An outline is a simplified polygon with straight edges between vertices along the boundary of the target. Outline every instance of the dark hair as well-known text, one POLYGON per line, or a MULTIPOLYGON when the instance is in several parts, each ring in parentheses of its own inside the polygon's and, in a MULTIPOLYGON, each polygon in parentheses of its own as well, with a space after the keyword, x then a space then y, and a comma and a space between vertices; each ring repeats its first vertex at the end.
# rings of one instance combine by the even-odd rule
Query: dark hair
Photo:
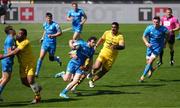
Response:
POLYGON ((92 40, 96 41, 98 39, 94 36, 92 36, 86 41, 90 42, 92 40))
POLYGON ((160 21, 160 17, 159 16, 155 16, 153 19, 160 21))
POLYGON ((167 10, 169 10, 172 14, 172 8, 167 8, 167 10))
POLYGON ((79 5, 75 2, 72 2, 71 5, 77 5, 75 6, 79 5))
POLYGON ((24 36, 27 36, 27 30, 23 28, 21 28, 20 31, 22 31, 24 36))
POLYGON ((52 19, 52 13, 48 12, 46 13, 46 17, 51 17, 52 19))
POLYGON ((119 26, 118 22, 113 22, 112 25, 117 25, 115 26, 119 28, 119 26))
POLYGON ((13 27, 9 25, 10 26, 6 26, 4 30, 5 33, 8 34, 9 34, 9 31, 14 29, 13 28, 13 27))

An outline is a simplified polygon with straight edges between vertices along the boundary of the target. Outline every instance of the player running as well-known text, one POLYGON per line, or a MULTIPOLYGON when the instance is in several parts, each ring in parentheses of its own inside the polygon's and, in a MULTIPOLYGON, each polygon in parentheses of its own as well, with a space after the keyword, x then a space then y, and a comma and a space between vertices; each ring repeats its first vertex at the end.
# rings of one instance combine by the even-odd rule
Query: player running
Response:
POLYGON ((74 33, 73 36, 73 40, 78 40, 76 39, 80 38, 80 34, 82 30, 84 22, 85 23, 87 19, 87 17, 84 11, 83 10, 83 9, 78 8, 78 4, 75 2, 73 2, 72 5, 73 9, 69 10, 67 14, 67 21, 72 21, 72 28, 74 33))
POLYGON ((92 73, 93 77, 92 78, 89 82, 89 87, 93 87, 95 86, 94 83, 96 81, 103 77, 111 68, 117 57, 119 50, 123 50, 125 47, 125 42, 122 34, 118 31, 119 29, 119 24, 116 22, 114 22, 110 25, 112 26, 111 30, 105 31, 103 35, 98 41, 96 46, 97 48, 100 44, 104 43, 100 53, 97 59, 96 60, 95 64, 93 66, 92 73), (99 72, 96 71, 100 70, 99 71, 99 72))
MULTIPOLYGON (((78 83, 81 77, 84 73, 84 69, 85 71, 87 67, 84 66, 86 59, 89 58, 92 62, 93 55, 95 51, 94 52, 94 47, 96 43, 96 37, 90 37, 87 42, 86 42, 81 39, 77 40, 75 43, 71 42, 69 43, 73 43, 73 45, 69 45, 74 49, 76 49, 77 53, 76 51, 76 56, 72 56, 74 57, 69 61, 67 68, 66 73, 62 72, 63 73, 58 73, 57 75, 62 77, 64 81, 70 81, 70 82, 62 92, 60 92, 59 96, 65 98, 70 98, 66 95, 68 91, 72 89, 72 87, 78 83)), ((72 41, 74 40, 69 40, 72 41)))
POLYGON ((169 34, 168 30, 165 26, 161 26, 160 23, 160 18, 156 16, 156 17, 153 18, 153 24, 148 26, 147 27, 144 32, 142 38, 144 43, 147 48, 146 55, 146 65, 143 73, 139 80, 141 82, 143 82, 145 78, 148 72, 148 77, 150 77, 151 76, 153 71, 154 71, 153 67, 153 63, 154 61, 163 49, 165 45, 165 43, 167 39, 167 35, 169 34))
POLYGON ((62 34, 62 32, 59 25, 55 22, 52 19, 52 14, 50 13, 46 13, 46 21, 43 25, 44 30, 43 37, 41 39, 42 42, 40 54, 39 58, 37 62, 36 71, 35 75, 37 78, 40 72, 40 70, 42 63, 42 62, 47 52, 49 53, 49 60, 52 61, 57 61, 60 65, 60 67, 62 63, 59 57, 60 56, 53 56, 55 55, 56 45, 56 37, 61 36, 62 34))

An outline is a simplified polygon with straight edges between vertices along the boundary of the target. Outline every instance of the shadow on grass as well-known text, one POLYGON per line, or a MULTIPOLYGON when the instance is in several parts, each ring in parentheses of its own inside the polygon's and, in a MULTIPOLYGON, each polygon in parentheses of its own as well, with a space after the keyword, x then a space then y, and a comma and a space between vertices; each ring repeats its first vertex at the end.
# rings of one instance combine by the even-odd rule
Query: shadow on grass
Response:
POLYGON ((105 94, 111 95, 124 94, 142 94, 139 92, 124 92, 120 91, 106 90, 81 90, 79 91, 83 93, 82 94, 78 96, 90 96, 103 95, 107 95, 105 94), (87 92, 88 92, 88 93, 87 94, 87 92))
POLYGON ((163 79, 156 79, 162 82, 180 82, 180 79, 173 80, 163 79))
POLYGON ((176 65, 172 66, 168 65, 170 66, 165 66, 160 68, 165 69, 171 69, 172 67, 172 69, 176 68, 180 68, 180 65, 176 65))
POLYGON ((121 85, 101 85, 104 87, 116 88, 119 87, 156 87, 165 86, 167 84, 151 84, 145 83, 141 83, 139 84, 135 84, 121 85))
MULTIPOLYGON (((128 92, 120 91, 106 90, 79 90, 81 93, 82 94, 78 96, 89 96, 100 95, 104 95, 109 94, 110 95, 125 94, 141 94, 141 92, 128 92)), ((122 85, 102 85, 101 87, 115 88, 124 87, 128 87, 132 89, 132 87, 151 87, 149 88, 154 87, 159 87, 167 85, 165 84, 153 84, 143 83, 139 83, 141 84, 136 84, 122 85)))
POLYGON ((16 106, 21 107, 26 106, 30 104, 30 101, 17 101, 13 102, 2 102, 0 103, 0 107, 18 107, 16 106))
POLYGON ((50 99, 42 100, 41 103, 35 104, 31 104, 30 101, 22 101, 8 102, 2 102, 0 103, 0 107, 28 107, 30 105, 39 105, 45 103, 50 103, 59 102, 63 102, 76 101, 80 99, 75 99, 71 98, 69 99, 57 98, 54 98, 50 99))
POLYGON ((76 101, 80 99, 76 99, 70 98, 71 99, 58 98, 51 98, 53 99, 48 99, 40 101, 43 103, 48 103, 59 102, 63 102, 76 101))

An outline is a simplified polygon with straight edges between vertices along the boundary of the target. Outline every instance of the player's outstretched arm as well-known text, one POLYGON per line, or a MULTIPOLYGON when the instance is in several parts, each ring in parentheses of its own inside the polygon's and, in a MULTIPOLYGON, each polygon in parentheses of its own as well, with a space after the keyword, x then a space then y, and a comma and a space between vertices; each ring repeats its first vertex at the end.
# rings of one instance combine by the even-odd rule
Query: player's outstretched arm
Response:
POLYGON ((16 48, 10 52, 6 54, 1 57, 0 58, 1 59, 3 59, 17 54, 20 50, 19 48, 16 48))
POLYGON ((94 49, 96 50, 96 48, 104 42, 104 39, 101 37, 97 42, 94 49))

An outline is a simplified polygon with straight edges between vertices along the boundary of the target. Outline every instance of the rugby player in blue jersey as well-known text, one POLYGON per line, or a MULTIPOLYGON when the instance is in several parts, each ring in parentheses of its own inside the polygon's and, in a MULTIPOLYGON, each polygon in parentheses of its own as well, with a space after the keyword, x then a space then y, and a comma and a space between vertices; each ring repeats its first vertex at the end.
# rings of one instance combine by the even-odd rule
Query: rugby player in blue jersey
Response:
POLYGON ((62 32, 60 26, 59 27, 58 23, 54 22, 52 19, 52 14, 50 13, 46 13, 46 21, 43 25, 44 33, 43 32, 43 37, 41 38, 42 44, 39 58, 37 62, 36 71, 35 75, 37 78, 40 72, 40 70, 42 63, 42 62, 47 52, 49 53, 49 60, 52 61, 56 61, 61 65, 62 62, 61 61, 60 57, 56 56, 55 57, 56 43, 56 39, 57 37, 62 35, 62 32))
POLYGON ((149 78, 152 74, 152 73, 154 70, 153 66, 152 66, 154 61, 163 49, 165 45, 165 43, 167 40, 167 36, 169 33, 168 29, 164 26, 161 26, 160 23, 160 18, 156 16, 153 19, 153 24, 148 26, 147 27, 144 32, 142 38, 144 43, 147 48, 146 55, 146 65, 143 73, 142 76, 141 76, 139 81, 142 82, 144 81, 146 74, 147 76, 147 73, 149 78))
POLYGON ((72 4, 73 9, 69 10, 67 14, 67 21, 72 21, 72 28, 74 33, 73 36, 73 40, 78 40, 76 39, 80 38, 80 34, 82 30, 84 22, 85 23, 87 19, 87 17, 84 11, 83 10, 83 9, 78 8, 78 4, 74 2, 72 4))
MULTIPOLYGON (((1 61, 2 63, 2 76, 0 80, 0 101, 2 101, 1 94, 4 88, 9 81, 11 77, 12 71, 14 60, 14 56, 12 56, 7 58, 6 58, 1 61)), ((7 26, 4 31, 5 31, 6 35, 6 38, 4 44, 4 54, 6 54, 12 51, 15 47, 15 40, 14 38, 16 34, 15 30, 11 27, 13 26, 7 26)))
MULTIPOLYGON (((66 73, 63 72, 58 74, 58 76, 62 77, 64 81, 70 81, 70 82, 62 92, 60 92, 59 96, 65 98, 70 98, 66 95, 68 91, 72 89, 73 86, 77 84, 81 77, 84 73, 84 70, 88 67, 83 67, 85 66, 85 62, 87 59, 91 59, 88 61, 92 61, 94 52, 95 52, 94 47, 96 44, 96 42, 97 38, 95 37, 90 37, 87 42, 86 42, 81 39, 79 39, 75 42, 69 42, 74 44, 73 45, 69 45, 73 47, 73 49, 76 49, 76 56, 73 56, 71 60, 69 62, 67 66, 66 73)), ((69 40, 72 41, 74 40, 69 40)))

